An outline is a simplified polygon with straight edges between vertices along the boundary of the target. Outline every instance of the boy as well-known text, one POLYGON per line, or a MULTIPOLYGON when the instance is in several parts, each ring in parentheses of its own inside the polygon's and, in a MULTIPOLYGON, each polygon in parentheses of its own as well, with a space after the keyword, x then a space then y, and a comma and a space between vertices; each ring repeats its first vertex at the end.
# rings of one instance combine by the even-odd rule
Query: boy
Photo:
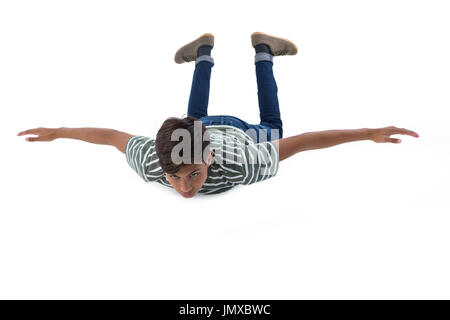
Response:
POLYGON ((185 198, 190 198, 198 194, 214 194, 224 192, 240 184, 250 184, 265 180, 276 175, 280 161, 302 151, 325 148, 347 142, 362 140, 399 143, 401 139, 389 138, 394 134, 402 134, 419 137, 417 133, 403 128, 391 127, 368 129, 331 130, 305 133, 283 139, 283 131, 277 95, 277 88, 272 69, 274 56, 293 55, 297 53, 297 46, 289 40, 254 31, 251 37, 252 45, 255 49, 255 62, 261 123, 257 124, 250 124, 236 117, 225 115, 207 116, 211 69, 215 63, 210 52, 214 46, 214 35, 207 33, 182 47, 175 53, 175 63, 195 62, 195 67, 188 107, 188 116, 182 119, 171 117, 163 123, 157 134, 156 139, 140 136, 134 136, 117 130, 96 128, 39 128, 22 131, 18 135, 34 134, 38 136, 27 138, 27 141, 51 141, 57 138, 72 138, 98 144, 104 144, 114 146, 124 153, 131 168, 135 170, 141 178, 148 182, 154 181, 173 188, 185 198))

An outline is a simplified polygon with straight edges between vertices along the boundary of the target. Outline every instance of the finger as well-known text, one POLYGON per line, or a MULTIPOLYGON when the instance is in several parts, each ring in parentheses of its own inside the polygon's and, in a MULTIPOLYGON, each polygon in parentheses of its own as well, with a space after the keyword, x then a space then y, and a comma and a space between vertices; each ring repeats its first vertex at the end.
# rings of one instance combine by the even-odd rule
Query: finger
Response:
POLYGON ((404 128, 400 128, 400 129, 396 131, 396 133, 400 134, 411 135, 409 136, 419 137, 419 135, 415 132, 404 128))
POLYGON ((416 137, 419 137, 419 134, 413 131, 404 129, 406 130, 408 135, 416 137))
POLYGON ((385 142, 386 140, 386 142, 397 143, 401 143, 401 139, 393 138, 386 138, 385 142))
POLYGON ((36 134, 36 132, 38 129, 39 128, 35 128, 33 129, 29 129, 18 133, 17 135, 20 136, 30 134, 36 134))
POLYGON ((27 132, 30 130, 24 130, 26 131, 22 131, 17 134, 17 136, 21 136, 29 133, 27 132))
POLYGON ((38 141, 41 139, 38 137, 27 137, 26 140, 27 141, 31 142, 38 141))

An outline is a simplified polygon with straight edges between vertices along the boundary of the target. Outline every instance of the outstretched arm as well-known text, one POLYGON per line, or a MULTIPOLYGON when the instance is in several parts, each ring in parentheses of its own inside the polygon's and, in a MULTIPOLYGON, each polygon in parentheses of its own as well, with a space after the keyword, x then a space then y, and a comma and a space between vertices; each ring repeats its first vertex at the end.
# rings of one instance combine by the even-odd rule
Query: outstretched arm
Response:
POLYGON ((371 140, 378 143, 387 142, 396 143, 400 143, 401 139, 390 138, 390 135, 399 134, 409 135, 415 137, 420 137, 416 132, 401 128, 391 126, 389 127, 372 129, 366 128, 358 129, 332 130, 304 133, 299 135, 281 139, 274 141, 279 149, 279 160, 281 161, 288 158, 296 153, 309 150, 326 148, 348 142, 363 140, 371 140))
POLYGON ((18 136, 29 135, 36 135, 36 137, 27 137, 26 140, 31 142, 38 141, 52 141, 59 138, 75 139, 97 144, 109 145, 114 146, 123 153, 125 153, 126 142, 133 136, 130 134, 112 129, 96 128, 67 128, 63 127, 59 128, 41 128, 30 129, 17 133, 18 136))

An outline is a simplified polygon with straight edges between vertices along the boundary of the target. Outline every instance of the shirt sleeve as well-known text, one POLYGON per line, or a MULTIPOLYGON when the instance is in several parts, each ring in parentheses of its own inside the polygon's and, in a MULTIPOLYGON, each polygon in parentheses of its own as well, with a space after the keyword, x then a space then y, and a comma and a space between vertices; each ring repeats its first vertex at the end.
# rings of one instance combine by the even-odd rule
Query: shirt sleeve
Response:
POLYGON ((274 142, 268 141, 266 142, 246 144, 242 151, 244 161, 243 165, 244 179, 242 184, 247 185, 269 179, 277 174, 279 166, 279 153, 277 145, 274 142))
POLYGON ((160 166, 155 147, 155 139, 142 136, 132 136, 127 142, 125 150, 126 159, 131 168, 143 179, 147 182, 155 181, 160 179, 164 176, 164 172, 160 166))

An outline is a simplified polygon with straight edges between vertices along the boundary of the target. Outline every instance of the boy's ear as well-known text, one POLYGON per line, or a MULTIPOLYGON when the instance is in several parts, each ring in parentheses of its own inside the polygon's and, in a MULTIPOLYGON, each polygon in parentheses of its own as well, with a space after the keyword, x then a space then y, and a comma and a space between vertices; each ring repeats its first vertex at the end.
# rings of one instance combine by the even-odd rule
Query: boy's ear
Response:
POLYGON ((208 166, 211 165, 213 158, 213 151, 211 151, 207 161, 208 166))

